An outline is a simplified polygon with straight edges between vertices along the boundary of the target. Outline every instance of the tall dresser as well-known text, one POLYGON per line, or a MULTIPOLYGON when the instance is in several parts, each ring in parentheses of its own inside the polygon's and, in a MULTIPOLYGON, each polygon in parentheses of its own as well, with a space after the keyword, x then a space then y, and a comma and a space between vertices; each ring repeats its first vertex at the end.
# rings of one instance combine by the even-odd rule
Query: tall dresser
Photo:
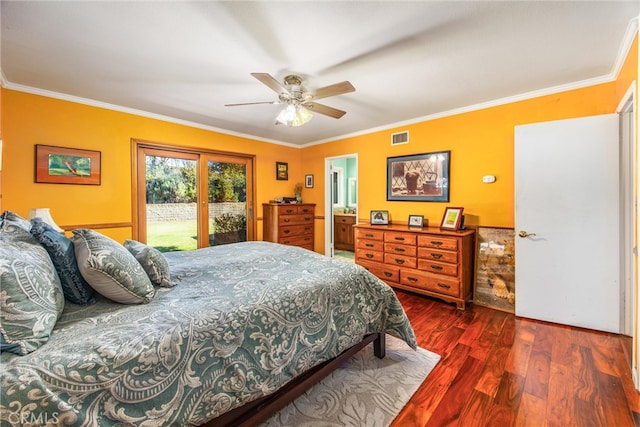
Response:
POLYGON ((472 300, 472 287, 474 266, 475 230, 445 231, 435 228, 411 229, 406 226, 390 225, 385 226, 364 224, 353 225, 355 230, 356 263, 361 265, 393 287, 407 290, 455 303, 459 309, 466 309, 466 301, 472 300))
POLYGON ((314 224, 315 204, 301 203, 302 204, 263 203, 263 240, 295 246, 299 246, 310 250, 314 250, 314 224))

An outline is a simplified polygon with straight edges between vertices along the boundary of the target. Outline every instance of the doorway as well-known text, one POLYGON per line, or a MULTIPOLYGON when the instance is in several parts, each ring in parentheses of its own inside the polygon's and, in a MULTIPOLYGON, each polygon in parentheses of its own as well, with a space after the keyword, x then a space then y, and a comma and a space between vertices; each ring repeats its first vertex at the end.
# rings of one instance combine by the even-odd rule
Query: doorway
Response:
POLYGON ((241 242, 254 239, 253 157, 233 154, 166 146, 146 142, 132 141, 135 152, 133 168, 134 184, 133 198, 134 238, 162 251, 190 250, 210 246, 241 242))
POLYGON ((325 254, 332 257, 338 257, 353 262, 355 249, 355 243, 353 227, 357 222, 358 209, 357 205, 358 197, 358 161, 357 154, 325 158, 325 254))

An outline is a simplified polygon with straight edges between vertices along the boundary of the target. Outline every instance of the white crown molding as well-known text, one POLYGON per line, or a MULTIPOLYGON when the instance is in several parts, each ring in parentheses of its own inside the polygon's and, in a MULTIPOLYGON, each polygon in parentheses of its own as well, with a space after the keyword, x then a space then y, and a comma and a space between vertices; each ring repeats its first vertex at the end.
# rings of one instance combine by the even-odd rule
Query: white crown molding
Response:
POLYGON ((288 146, 294 148, 300 148, 300 146, 280 141, 263 138, 253 135, 235 132, 198 123, 131 108, 80 97, 18 84, 7 82, 3 86, 8 89, 32 94, 81 104, 125 113, 172 123, 238 137, 246 138, 263 142, 288 146))
POLYGON ((379 127, 327 139, 315 141, 304 145, 301 147, 307 147, 382 131, 428 121, 489 108, 502 105, 581 88, 613 81, 617 78, 631 47, 635 37, 640 29, 638 24, 640 17, 636 17, 629 22, 615 62, 610 73, 602 76, 534 91, 459 108, 419 117, 400 122, 393 123, 379 127))
POLYGON ((395 128, 438 119, 521 101, 562 92, 610 82, 616 79, 628 54, 634 39, 638 33, 640 17, 636 17, 629 22, 615 62, 610 73, 602 76, 507 97, 419 117, 357 132, 315 141, 302 145, 298 145, 247 134, 236 132, 171 117, 89 99, 12 83, 7 80, 0 67, 0 84, 5 88, 18 91, 121 112, 219 133, 234 136, 295 148, 303 148, 335 141, 369 134, 395 128))

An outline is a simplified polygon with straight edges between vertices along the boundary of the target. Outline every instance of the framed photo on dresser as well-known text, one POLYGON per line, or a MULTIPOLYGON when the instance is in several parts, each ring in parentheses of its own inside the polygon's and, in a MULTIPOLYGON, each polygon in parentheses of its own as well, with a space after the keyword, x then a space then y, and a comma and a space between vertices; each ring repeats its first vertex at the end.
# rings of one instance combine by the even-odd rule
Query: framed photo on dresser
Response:
POLYGON ((375 225, 388 225, 389 223, 389 214, 387 210, 373 210, 371 211, 370 220, 370 224, 375 225))
POLYGON ((447 207, 444 212, 444 214, 440 226, 441 229, 445 230, 449 230, 456 231, 460 229, 462 225, 463 217, 463 212, 464 208, 460 207, 447 207))

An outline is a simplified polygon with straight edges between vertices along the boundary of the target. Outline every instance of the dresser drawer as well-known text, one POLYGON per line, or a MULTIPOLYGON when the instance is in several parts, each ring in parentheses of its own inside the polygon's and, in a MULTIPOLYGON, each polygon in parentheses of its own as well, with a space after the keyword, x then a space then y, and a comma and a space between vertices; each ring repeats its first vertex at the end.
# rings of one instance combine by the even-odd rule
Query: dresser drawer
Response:
POLYGON ((314 214, 314 206, 298 206, 298 213, 305 214, 314 214))
POLYGON ((384 244, 382 241, 368 240, 362 239, 356 241, 356 247, 362 249, 378 251, 382 252, 384 248, 384 244))
POLYGON ((294 215, 300 213, 300 206, 296 206, 295 204, 290 204, 286 205, 278 206, 278 212, 279 216, 286 215, 294 215))
POLYGON ((383 264, 376 263, 363 261, 357 263, 362 266, 375 275, 383 280, 391 282, 399 283, 399 268, 383 264))
POLYGON ((313 235, 313 224, 309 224, 305 225, 288 225, 279 227, 278 234, 280 238, 290 236, 294 236, 306 234, 313 235))
POLYGON ((418 269, 435 273, 440 274, 444 274, 455 277, 458 275, 458 266, 455 264, 449 264, 435 261, 419 259, 418 262, 418 269))
POLYGON ((384 232, 384 238, 385 242, 391 242, 404 244, 409 245, 415 245, 417 236, 414 234, 409 233, 389 232, 384 232))
POLYGON ((384 258, 384 262, 387 264, 394 265, 402 267, 411 268, 416 268, 416 258, 414 257, 407 256, 396 254, 386 254, 385 252, 384 258))
POLYGON ((384 231, 380 230, 362 229, 356 227, 355 234, 357 239, 366 239, 384 241, 384 231))
POLYGON ((353 216, 335 215, 334 217, 336 224, 343 224, 347 225, 351 224, 351 225, 355 224, 355 217, 353 216))
POLYGON ((400 269, 400 283, 407 286, 425 289, 431 291, 456 297, 459 296, 460 290, 460 284, 458 280, 441 276, 432 275, 425 272, 415 271, 400 269))
POLYGON ((423 247, 437 248, 441 249, 452 250, 458 250, 458 240, 454 238, 450 238, 439 236, 419 236, 418 241, 418 246, 423 247))
POLYGON ((416 246, 392 243, 384 243, 384 252, 390 254, 397 254, 409 256, 415 256, 417 251, 416 250, 416 246))
POLYGON ((383 252, 365 249, 356 248, 355 256, 357 260, 373 261, 380 262, 380 263, 384 262, 384 257, 383 252))
POLYGON ((279 239, 279 243, 296 246, 302 246, 308 248, 313 248, 313 235, 300 235, 296 236, 291 236, 283 237, 279 239))
POLYGON ((418 247, 417 252, 418 258, 423 259, 433 260, 455 264, 458 260, 458 256, 457 252, 448 251, 444 251, 432 248, 418 247))
POLYGON ((280 227, 282 226, 298 224, 309 223, 309 224, 313 223, 313 214, 297 214, 295 215, 283 215, 278 218, 278 224, 280 227))

